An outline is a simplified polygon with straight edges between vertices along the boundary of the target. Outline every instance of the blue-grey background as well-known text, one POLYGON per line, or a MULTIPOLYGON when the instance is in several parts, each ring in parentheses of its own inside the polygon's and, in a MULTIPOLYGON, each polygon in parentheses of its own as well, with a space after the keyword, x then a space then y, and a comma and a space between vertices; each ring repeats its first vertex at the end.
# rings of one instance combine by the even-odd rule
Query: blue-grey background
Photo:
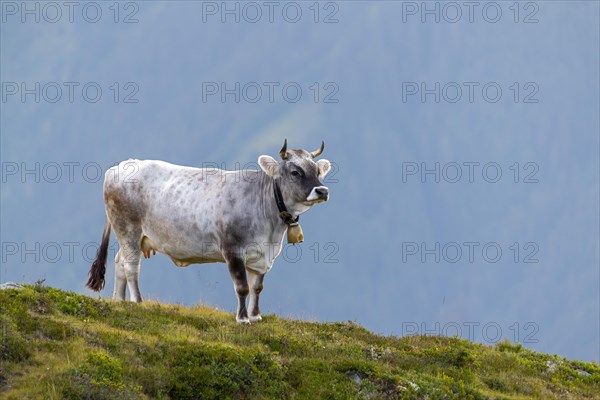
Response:
MULTIPOLYGON (((2 164, 1 223, 2 257, 0 281, 34 282, 46 278, 46 284, 92 295, 83 285, 104 223, 102 183, 96 179, 98 164, 104 169, 125 158, 160 159, 184 165, 254 163, 260 154, 276 155, 285 137, 293 148, 315 149, 325 139, 324 157, 334 162, 334 173, 327 180, 332 200, 313 208, 301 218, 307 242, 279 257, 266 279, 262 300, 263 313, 322 321, 353 320, 378 333, 401 335, 415 330, 454 335, 458 324, 463 338, 491 344, 499 326, 503 337, 542 351, 585 360, 599 360, 599 3, 589 1, 520 3, 517 22, 513 2, 497 2, 503 14, 497 23, 488 22, 481 13, 486 3, 481 1, 470 22, 466 6, 459 21, 449 22, 456 14, 443 3, 428 2, 442 12, 439 24, 433 15, 408 15, 413 4, 385 1, 321 2, 316 23, 314 2, 297 2, 303 16, 294 24, 283 18, 284 3, 278 3, 271 23, 265 6, 261 20, 251 23, 255 11, 248 8, 237 23, 233 15, 209 15, 202 10, 222 3, 147 1, 120 4, 117 24, 113 2, 97 2, 103 14, 96 24, 83 19, 81 1, 70 23, 67 8, 54 24, 55 12, 40 3, 40 22, 3 2, 1 29, 1 152, 2 164), (236 82, 279 82, 273 103, 264 95, 256 103, 211 95, 203 102, 203 82, 224 82, 232 89, 236 82), (407 241, 421 244, 479 242, 473 263, 465 252, 456 264, 402 253, 407 241), (403 97, 403 82, 425 82, 429 90, 438 82, 478 82, 472 103, 463 84, 463 97, 455 103, 429 95, 403 97), (464 166, 460 182, 434 181, 434 176, 402 176, 407 162, 432 168, 435 164, 480 162, 471 184, 464 166), (55 96, 50 85, 37 103, 34 95, 8 94, 12 82, 34 88, 56 82, 65 89, 56 104, 46 100, 55 96), (502 167, 502 178, 494 184, 482 178, 481 165, 495 161, 502 167), (303 87, 302 99, 293 104, 282 97, 281 86, 292 81, 303 87), (102 98, 94 104, 82 98, 81 87, 94 81, 103 89, 102 98), (481 245, 496 242, 504 253, 495 264, 482 259, 481 245), (495 81, 504 91, 496 103, 483 99, 481 87, 495 81), (137 86, 136 103, 124 103, 128 81, 137 86), (64 82, 79 82, 71 103, 64 82), (522 261, 533 248, 522 248, 532 241, 536 264, 522 261), (337 103, 324 103, 333 81, 337 103), (521 250, 516 263, 509 247, 516 241, 521 250), (317 103, 309 87, 316 82, 321 90, 317 103), (521 172, 516 184, 511 166, 517 161, 521 172), (110 86, 116 81, 121 89, 116 102, 110 86), (510 86, 517 82, 521 90, 516 102, 510 86), (522 182, 536 165, 535 182, 522 182), (524 103, 533 82, 538 91, 524 103), (68 175, 70 162, 74 162, 72 180, 68 175), (122 22, 131 13, 135 23, 122 22)), ((236 301, 225 265, 209 264, 178 268, 161 255, 142 262, 141 289, 146 298, 192 305, 201 302, 232 311, 236 301)), ((113 265, 109 261, 104 298, 112 295, 113 265)), ((112 236, 111 256, 117 247, 112 236)), ((295 7, 285 17, 294 18, 295 7)), ((95 8, 86 10, 93 19, 95 8)))

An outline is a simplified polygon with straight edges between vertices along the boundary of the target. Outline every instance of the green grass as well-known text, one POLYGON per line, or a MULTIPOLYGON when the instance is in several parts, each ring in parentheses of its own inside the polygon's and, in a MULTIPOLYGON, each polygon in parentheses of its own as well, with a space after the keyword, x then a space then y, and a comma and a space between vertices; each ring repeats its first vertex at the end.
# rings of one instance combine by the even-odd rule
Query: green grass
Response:
POLYGON ((246 326, 236 324, 233 315, 203 306, 190 308, 149 302, 139 304, 98 300, 74 293, 37 285, 18 290, 0 290, 0 397, 8 399, 224 399, 228 398, 257 399, 557 399, 600 399, 600 367, 594 363, 586 363, 538 353, 507 342, 492 347, 452 338, 424 336, 398 338, 375 335, 354 323, 316 323, 265 316, 262 322, 246 326))

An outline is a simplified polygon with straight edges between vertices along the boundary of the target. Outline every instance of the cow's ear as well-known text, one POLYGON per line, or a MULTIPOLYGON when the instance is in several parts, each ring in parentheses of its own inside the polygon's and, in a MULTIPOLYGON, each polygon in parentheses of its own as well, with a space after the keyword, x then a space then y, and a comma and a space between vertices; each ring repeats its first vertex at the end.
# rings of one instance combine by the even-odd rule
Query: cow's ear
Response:
POLYGON ((273 157, 266 155, 262 155, 258 158, 258 162, 262 170, 269 176, 275 177, 279 175, 279 163, 273 157))
POLYGON ((324 178, 331 169, 331 165, 329 161, 325 159, 321 159, 316 162, 318 169, 320 178, 324 178))

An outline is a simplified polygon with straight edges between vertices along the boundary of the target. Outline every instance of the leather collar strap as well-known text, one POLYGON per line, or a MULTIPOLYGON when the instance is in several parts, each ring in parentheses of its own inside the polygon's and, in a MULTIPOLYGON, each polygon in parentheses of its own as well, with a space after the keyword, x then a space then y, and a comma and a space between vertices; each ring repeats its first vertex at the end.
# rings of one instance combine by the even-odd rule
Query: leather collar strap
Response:
POLYGON ((279 216, 285 224, 289 226, 297 223, 299 219, 299 215, 295 218, 288 212, 283 200, 283 197, 277 180, 274 180, 273 183, 275 200, 279 211, 279 216))

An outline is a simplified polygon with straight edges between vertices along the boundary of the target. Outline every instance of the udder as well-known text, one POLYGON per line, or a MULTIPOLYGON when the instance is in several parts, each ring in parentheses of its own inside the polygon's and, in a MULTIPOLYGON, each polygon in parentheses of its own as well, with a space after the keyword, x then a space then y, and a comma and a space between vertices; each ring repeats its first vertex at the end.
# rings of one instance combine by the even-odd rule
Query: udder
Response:
POLYGON ((145 235, 142 239, 141 244, 141 251, 146 259, 150 257, 150 252, 152 252, 154 256, 155 255, 157 250, 155 246, 150 239, 146 236, 145 235))

